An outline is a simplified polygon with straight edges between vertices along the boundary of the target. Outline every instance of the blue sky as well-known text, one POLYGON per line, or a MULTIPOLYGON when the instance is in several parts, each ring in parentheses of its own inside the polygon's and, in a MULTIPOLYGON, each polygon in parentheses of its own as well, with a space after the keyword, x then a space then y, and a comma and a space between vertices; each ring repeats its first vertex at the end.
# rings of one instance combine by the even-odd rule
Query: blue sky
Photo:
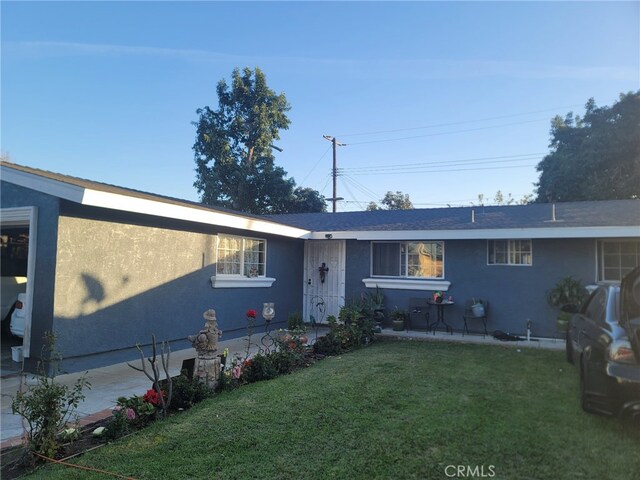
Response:
POLYGON ((1 150, 16 163, 185 199, 196 200, 193 150, 197 107, 217 107, 216 83, 229 78, 234 67, 261 67, 272 90, 285 93, 291 106, 291 129, 282 133, 276 160, 298 183, 331 196, 331 150, 323 135, 332 135, 348 145, 338 149, 338 195, 346 198, 338 210, 359 210, 389 190, 407 192, 416 206, 469 205, 481 193, 491 200, 498 189, 518 199, 533 192, 538 175, 534 166, 548 150, 550 120, 555 114, 581 113, 588 98, 594 97, 598 105, 611 105, 621 93, 640 89, 640 10, 638 2, 571 3, 547 2, 281 2, 2 2, 1 150))

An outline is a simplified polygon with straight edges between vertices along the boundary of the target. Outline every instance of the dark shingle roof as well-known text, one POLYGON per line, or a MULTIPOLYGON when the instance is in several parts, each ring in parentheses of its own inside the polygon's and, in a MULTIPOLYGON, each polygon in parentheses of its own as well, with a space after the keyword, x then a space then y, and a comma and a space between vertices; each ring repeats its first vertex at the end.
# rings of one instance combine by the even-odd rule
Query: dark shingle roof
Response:
POLYGON ((535 204, 511 206, 485 206, 400 210, 389 210, 331 213, 314 213, 259 216, 218 207, 212 207, 199 203, 130 189, 19 165, 0 160, 2 167, 12 169, 80 187, 210 211, 220 212, 242 217, 270 221, 315 232, 358 231, 436 231, 448 230, 453 231, 495 229, 585 227, 638 227, 638 236, 640 236, 640 200, 624 200, 555 203, 556 221, 552 221, 552 204, 535 204))
POLYGON ((610 201, 592 201, 555 203, 556 221, 552 221, 553 209, 552 204, 536 204, 509 206, 485 206, 400 210, 387 210, 356 212, 324 213, 273 215, 267 217, 275 221, 313 231, 391 231, 414 230, 463 230, 520 228, 638 226, 640 235, 640 200, 614 200, 610 201), (472 224, 472 214, 475 220, 472 224))

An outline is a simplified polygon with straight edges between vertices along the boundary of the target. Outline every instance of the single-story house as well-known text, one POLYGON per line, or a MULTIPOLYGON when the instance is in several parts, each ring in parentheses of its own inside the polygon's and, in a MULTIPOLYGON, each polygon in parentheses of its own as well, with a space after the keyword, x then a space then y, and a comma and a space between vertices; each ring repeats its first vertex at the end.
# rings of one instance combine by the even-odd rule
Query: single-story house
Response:
MULTIPOLYGON (((337 315, 341 305, 376 287, 382 288, 387 309, 408 309, 411 298, 428 296, 437 289, 454 298, 455 305, 446 308, 447 323, 460 331, 464 301, 472 297, 490 301, 489 329, 523 334, 529 321, 534 336, 555 337, 555 311, 545 303, 545 292, 569 274, 587 284, 599 281, 618 281, 625 272, 640 264, 640 200, 634 200, 357 212, 255 216, 2 162, 0 200, 3 243, 14 231, 28 237, 27 326, 24 339, 25 368, 34 370, 46 331, 55 331, 66 371, 78 370, 136 358, 135 344, 149 344, 151 333, 179 348, 190 346, 184 338, 202 328, 202 312, 214 307, 226 339, 245 334, 247 308, 260 310, 262 302, 276 302, 275 328, 284 326, 290 312, 301 311, 306 319, 326 320, 327 315, 337 315)), ((257 330, 265 328, 259 315, 257 330)))

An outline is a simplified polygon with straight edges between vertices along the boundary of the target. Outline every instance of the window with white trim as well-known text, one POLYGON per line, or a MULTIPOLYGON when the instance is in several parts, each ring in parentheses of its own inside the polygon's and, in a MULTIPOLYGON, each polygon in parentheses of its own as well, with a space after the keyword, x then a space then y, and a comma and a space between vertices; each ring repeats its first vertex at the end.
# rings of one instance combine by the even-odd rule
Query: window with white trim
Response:
POLYGON ((598 281, 607 281, 618 282, 635 267, 640 266, 640 241, 636 240, 603 240, 597 242, 597 247, 598 255, 597 259, 598 267, 598 281))
POLYGON ((405 242, 371 242, 371 268, 372 276, 411 278, 423 278, 440 279, 444 278, 444 242, 438 241, 409 241, 405 242))
POLYGON ((528 266, 532 265, 532 241, 527 239, 525 240, 488 240, 487 245, 487 263, 490 265, 523 265, 528 266))
POLYGON ((217 246, 217 264, 216 271, 217 275, 232 275, 250 277, 264 277, 266 269, 266 240, 224 235, 219 235, 217 246))

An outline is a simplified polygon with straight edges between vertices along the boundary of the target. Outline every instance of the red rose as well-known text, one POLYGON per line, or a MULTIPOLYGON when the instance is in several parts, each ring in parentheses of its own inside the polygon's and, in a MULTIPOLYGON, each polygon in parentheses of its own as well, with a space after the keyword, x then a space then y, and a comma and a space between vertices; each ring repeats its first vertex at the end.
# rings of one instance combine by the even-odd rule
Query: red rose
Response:
POLYGON ((257 311, 254 309, 250 309, 246 311, 246 317, 249 318, 256 318, 257 314, 257 311))
MULTIPOLYGON (((159 406, 161 403, 160 395, 153 389, 149 389, 145 394, 143 398, 144 401, 151 404, 155 406, 159 406)), ((163 398, 165 395, 164 391, 161 391, 163 398)))

